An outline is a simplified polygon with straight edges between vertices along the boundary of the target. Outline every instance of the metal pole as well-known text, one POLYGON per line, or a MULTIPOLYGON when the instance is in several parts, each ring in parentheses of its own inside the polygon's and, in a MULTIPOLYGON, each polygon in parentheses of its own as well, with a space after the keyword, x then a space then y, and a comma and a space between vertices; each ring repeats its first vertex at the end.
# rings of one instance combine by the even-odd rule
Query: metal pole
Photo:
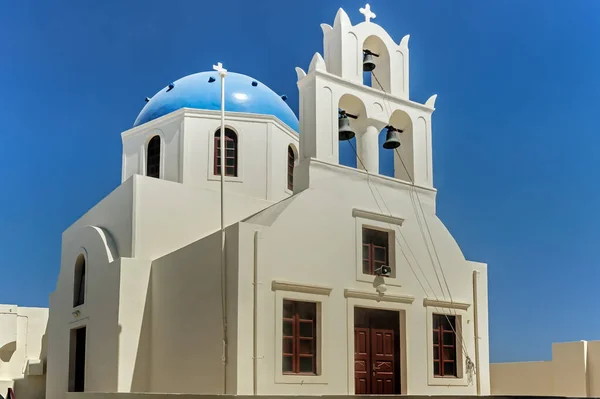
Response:
POLYGON ((212 68, 216 70, 221 78, 221 123, 219 143, 220 145, 220 176, 221 180, 220 189, 221 205, 220 209, 221 227, 221 283, 223 330, 223 348, 222 359, 224 368, 223 371, 224 379, 223 394, 226 394, 227 384, 227 374, 226 370, 227 360, 227 316, 226 285, 227 287, 226 276, 225 248, 224 195, 225 169, 226 169, 225 152, 226 143, 225 130, 225 77, 228 71, 223 68, 221 62, 212 68))

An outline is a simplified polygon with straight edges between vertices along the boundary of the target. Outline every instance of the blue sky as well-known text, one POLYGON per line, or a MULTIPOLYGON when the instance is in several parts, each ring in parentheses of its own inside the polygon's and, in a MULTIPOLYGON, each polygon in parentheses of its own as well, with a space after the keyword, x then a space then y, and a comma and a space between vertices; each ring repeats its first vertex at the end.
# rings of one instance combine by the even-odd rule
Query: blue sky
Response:
MULTIPOLYGON (((551 357, 551 342, 600 338, 598 238, 600 193, 597 162, 600 140, 595 116, 600 106, 599 2, 570 0, 430 1, 370 0, 378 22, 398 41, 410 33, 411 100, 423 102, 433 93, 439 94, 433 119, 434 181, 438 191, 438 215, 456 238, 468 259, 489 263, 491 361, 543 360, 551 357)), ((3 275, 0 303, 14 303, 25 306, 46 306, 59 271, 61 232, 120 183, 121 132, 131 127, 146 98, 181 76, 209 69, 220 60, 229 70, 249 74, 287 97, 289 105, 297 112, 296 65, 306 69, 315 51, 322 52, 321 22, 332 24, 337 9, 342 6, 355 24, 362 19, 358 11, 363 2, 303 0, 301 7, 294 1, 193 1, 115 0, 99 2, 58 1, 48 2, 21 1, 0 3, 0 136, 0 172, 3 188, 0 203, 0 265, 3 275)))

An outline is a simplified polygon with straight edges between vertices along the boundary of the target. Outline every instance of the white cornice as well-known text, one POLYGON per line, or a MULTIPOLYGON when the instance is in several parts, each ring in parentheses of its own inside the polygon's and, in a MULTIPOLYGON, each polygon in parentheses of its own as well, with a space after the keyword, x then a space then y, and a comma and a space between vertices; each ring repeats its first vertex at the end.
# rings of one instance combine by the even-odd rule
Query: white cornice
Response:
POLYGON ((361 299, 374 300, 380 302, 392 302, 399 303, 412 304, 415 298, 411 296, 405 295, 401 295, 387 294, 380 295, 373 291, 364 291, 352 289, 344 289, 344 296, 347 298, 354 298, 361 299))
POLYGON ((358 217, 382 222, 386 223, 395 224, 401 226, 404 221, 404 219, 397 217, 392 216, 354 208, 352 212, 352 217, 358 217))
MULTIPOLYGON (((259 114, 239 112, 230 111, 226 111, 226 121, 229 120, 239 121, 268 122, 272 123, 284 131, 297 140, 299 139, 299 134, 275 116, 266 114, 259 114)), ((191 108, 182 108, 186 111, 184 117, 212 119, 220 119, 220 111, 195 109, 191 108)))
POLYGON ((363 170, 338 164, 331 163, 315 158, 310 158, 310 167, 320 167, 324 169, 336 169, 343 173, 356 176, 360 175, 364 175, 364 178, 369 178, 382 184, 392 187, 396 187, 400 185, 408 187, 413 187, 424 192, 431 193, 436 193, 438 189, 417 185, 400 179, 378 174, 370 174, 363 170))
POLYGON ((430 307, 447 308, 461 310, 467 310, 470 306, 470 304, 466 303, 446 301, 426 298, 423 302, 423 306, 430 307))
POLYGON ((133 136, 138 133, 143 132, 161 127, 172 120, 177 118, 183 116, 185 109, 179 109, 177 110, 153 120, 145 123, 141 125, 136 126, 121 133, 122 138, 133 136))
POLYGON ((285 291, 305 293, 329 296, 332 290, 332 288, 324 286, 309 284, 296 283, 274 280, 272 282, 272 291, 285 291))
MULTIPOLYGON (((174 119, 181 117, 216 119, 220 119, 220 111, 207 110, 188 108, 184 107, 153 120, 125 131, 121 133, 122 138, 128 137, 140 132, 155 129, 160 127, 174 119)), ((277 126, 289 135, 297 140, 299 139, 298 133, 275 116, 266 114, 260 114, 226 111, 226 120, 239 121, 248 121, 271 122, 277 126)))
MULTIPOLYGON (((320 75, 331 79, 344 86, 349 86, 354 88, 358 87, 362 90, 369 92, 377 96, 382 96, 382 91, 374 88, 353 82, 342 78, 338 76, 322 70, 313 70, 308 72, 308 74, 298 81, 298 86, 305 84, 310 80, 311 75, 313 76, 320 75)), ((394 101, 398 103, 411 106, 415 108, 426 112, 430 114, 433 113, 434 109, 424 104, 418 103, 405 98, 399 97, 385 92, 385 98, 389 101, 394 101)))

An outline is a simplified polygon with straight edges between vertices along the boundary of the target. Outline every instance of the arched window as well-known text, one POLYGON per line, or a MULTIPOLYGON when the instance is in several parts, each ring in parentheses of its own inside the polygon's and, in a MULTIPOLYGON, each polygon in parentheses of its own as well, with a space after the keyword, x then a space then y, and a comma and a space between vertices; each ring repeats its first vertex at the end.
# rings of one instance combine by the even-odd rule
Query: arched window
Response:
MULTIPOLYGON (((236 177, 238 174, 238 159, 237 136, 235 132, 232 129, 226 128, 225 133, 225 175, 236 177)), ((220 144, 220 129, 215 132, 214 141, 214 175, 221 175, 221 157, 220 153, 221 149, 220 144)))
POLYGON ((160 163, 161 141, 160 136, 156 135, 149 141, 147 148, 146 171, 146 176, 158 178, 160 177, 160 163))
POLYGON ((292 191, 293 191, 293 176, 295 161, 295 154, 293 149, 291 145, 288 146, 287 163, 287 188, 292 191))
POLYGON ((74 278, 73 301, 73 308, 84 304, 85 296, 85 285, 86 265, 85 258, 82 253, 77 259, 75 264, 74 273, 74 278))

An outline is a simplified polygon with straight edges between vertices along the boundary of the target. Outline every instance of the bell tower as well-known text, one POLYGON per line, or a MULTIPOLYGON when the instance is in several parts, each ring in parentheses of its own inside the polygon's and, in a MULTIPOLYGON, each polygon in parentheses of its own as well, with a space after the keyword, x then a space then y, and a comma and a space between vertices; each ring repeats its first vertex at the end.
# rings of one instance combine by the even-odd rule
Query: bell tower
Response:
POLYGON ((300 98, 300 161, 308 157, 335 164, 339 163, 339 143, 356 136, 358 159, 356 165, 372 174, 379 174, 379 151, 394 151, 394 177, 426 187, 433 187, 431 143, 431 115, 434 110, 435 94, 424 105, 409 100, 409 63, 408 34, 397 45, 383 28, 372 21, 376 16, 367 4, 359 10, 366 20, 354 26, 343 9, 338 10, 333 26, 322 24, 325 59, 318 53, 314 54, 307 73, 300 68, 296 68, 300 98), (381 150, 378 144, 378 138, 383 129, 387 141, 381 150), (371 74, 371 85, 364 84, 363 77, 365 73, 371 74))

